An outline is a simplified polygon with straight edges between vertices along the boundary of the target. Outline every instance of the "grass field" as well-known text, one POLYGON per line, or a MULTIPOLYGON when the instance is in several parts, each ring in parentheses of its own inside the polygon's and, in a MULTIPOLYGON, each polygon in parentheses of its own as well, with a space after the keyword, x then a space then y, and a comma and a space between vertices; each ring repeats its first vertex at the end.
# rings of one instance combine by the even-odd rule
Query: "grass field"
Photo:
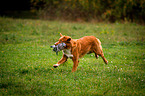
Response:
POLYGON ((145 96, 145 33, 145 26, 140 25, 133 23, 123 23, 125 24, 117 23, 112 24, 102 23, 78 23, 72 22, 50 21, 35 20, 23 19, 18 19, 6 18, 0 17, 0 81, 0 95, 29 95, 36 96, 40 95, 61 96, 100 96, 105 95, 110 96, 114 95, 117 96, 126 95, 145 96), (49 45, 53 45, 59 38, 59 34, 60 32, 65 35, 68 35, 75 39, 90 35, 96 36, 102 43, 104 54, 109 63, 106 66, 101 58, 97 59, 95 58, 94 54, 85 55, 80 61, 77 72, 71 73, 73 62, 69 59, 68 61, 57 68, 53 68, 53 64, 56 64, 59 59, 61 59, 62 53, 60 51, 58 57, 52 50, 49 45))

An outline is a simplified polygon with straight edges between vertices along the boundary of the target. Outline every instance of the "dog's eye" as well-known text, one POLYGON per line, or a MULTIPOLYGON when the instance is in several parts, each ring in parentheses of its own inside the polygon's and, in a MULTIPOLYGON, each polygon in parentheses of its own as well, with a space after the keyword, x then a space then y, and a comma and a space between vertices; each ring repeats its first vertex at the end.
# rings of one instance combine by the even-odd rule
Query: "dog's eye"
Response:
POLYGON ((62 43, 62 40, 60 40, 59 43, 62 43))
POLYGON ((64 40, 60 40, 60 43, 64 43, 65 41, 64 40))

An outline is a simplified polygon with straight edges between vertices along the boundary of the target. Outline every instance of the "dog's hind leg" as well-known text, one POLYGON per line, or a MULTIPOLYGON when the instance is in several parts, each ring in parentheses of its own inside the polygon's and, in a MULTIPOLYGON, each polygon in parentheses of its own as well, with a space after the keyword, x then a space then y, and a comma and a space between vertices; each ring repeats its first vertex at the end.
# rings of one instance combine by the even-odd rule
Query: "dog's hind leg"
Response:
POLYGON ((100 54, 99 54, 102 58, 106 65, 107 63, 108 65, 108 62, 104 56, 104 54, 102 53, 100 54))
POLYGON ((102 57, 103 61, 107 64, 108 64, 108 62, 104 56, 102 48, 101 43, 99 39, 96 39, 95 45, 97 45, 93 47, 93 52, 95 53, 95 57, 98 58, 98 55, 102 57))
POLYGON ((104 56, 103 51, 102 50, 98 51, 94 50, 95 56, 97 59, 100 55, 101 56, 103 60, 107 65, 108 63, 108 62, 104 56), (98 57, 98 55, 99 55, 99 56, 98 57))
POLYGON ((99 55, 98 57, 98 54, 95 53, 96 60, 97 58, 98 60, 99 55))
POLYGON ((61 64, 67 61, 68 57, 67 56, 63 54, 63 56, 60 61, 57 62, 57 64, 54 64, 53 67, 56 68, 61 64))

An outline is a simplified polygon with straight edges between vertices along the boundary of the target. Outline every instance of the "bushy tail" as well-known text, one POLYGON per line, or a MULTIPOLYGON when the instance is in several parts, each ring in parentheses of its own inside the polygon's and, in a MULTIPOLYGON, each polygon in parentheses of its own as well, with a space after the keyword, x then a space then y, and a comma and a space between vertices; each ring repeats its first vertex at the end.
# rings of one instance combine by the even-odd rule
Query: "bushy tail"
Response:
POLYGON ((102 50, 101 41, 97 38, 96 37, 97 41, 97 42, 101 50, 102 50))

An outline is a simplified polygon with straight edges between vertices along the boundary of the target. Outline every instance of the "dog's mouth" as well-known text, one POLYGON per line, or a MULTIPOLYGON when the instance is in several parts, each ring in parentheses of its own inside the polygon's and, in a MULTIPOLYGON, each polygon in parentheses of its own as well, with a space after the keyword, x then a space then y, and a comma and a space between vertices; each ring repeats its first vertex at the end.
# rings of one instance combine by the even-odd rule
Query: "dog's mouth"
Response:
POLYGON ((69 46, 65 45, 67 46, 64 46, 64 50, 65 49, 69 46))

